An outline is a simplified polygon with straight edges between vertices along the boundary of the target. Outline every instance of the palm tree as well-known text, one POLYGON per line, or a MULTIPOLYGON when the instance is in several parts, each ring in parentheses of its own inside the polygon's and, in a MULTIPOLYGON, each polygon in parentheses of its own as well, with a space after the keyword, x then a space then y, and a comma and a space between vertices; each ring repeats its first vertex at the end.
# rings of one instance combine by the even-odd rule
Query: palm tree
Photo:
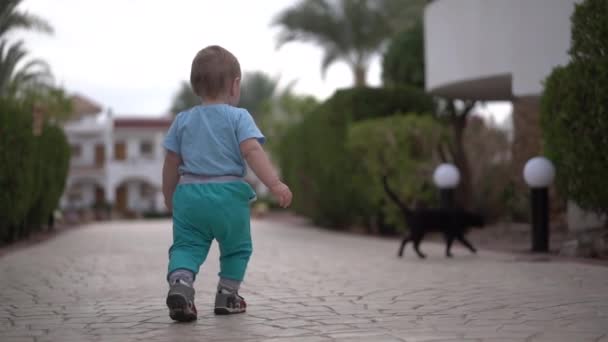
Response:
MULTIPOLYGON (((261 114, 263 105, 270 99, 274 97, 278 83, 278 79, 272 78, 268 75, 259 71, 244 73, 241 85, 241 96, 239 106, 246 109, 255 117, 261 114)), ((201 104, 201 99, 193 92, 189 83, 184 80, 180 85, 179 89, 174 95, 170 109, 171 113, 175 114, 192 107, 201 104)))
POLYGON ((323 76, 330 65, 339 60, 346 62, 350 67, 354 76, 354 82, 356 86, 366 86, 366 73, 371 59, 381 48, 384 42, 394 33, 412 20, 412 13, 419 13, 425 1, 420 0, 334 0, 303 0, 294 6, 286 9, 278 15, 273 24, 283 28, 278 37, 278 47, 293 41, 311 42, 321 47, 324 51, 321 67, 323 76))
POLYGON ((52 33, 53 30, 50 24, 43 19, 35 15, 30 14, 26 12, 17 10, 17 6, 21 3, 22 0, 2 0, 0 3, 0 37, 4 37, 9 32, 18 29, 34 30, 46 33, 52 33))
POLYGON ((11 94, 17 97, 25 92, 39 88, 45 88, 52 84, 53 78, 47 63, 38 59, 31 60, 19 67, 18 66, 27 54, 22 41, 10 45, 5 39, 0 42, 0 96, 11 94))
POLYGON ((4 0, 0 2, 0 96, 10 94, 15 96, 19 96, 26 92, 38 91, 42 91, 52 84, 52 76, 48 64, 42 60, 36 59, 26 62, 22 66, 18 67, 23 61, 27 54, 22 41, 10 44, 5 37, 9 33, 18 29, 34 30, 45 33, 52 33, 53 29, 45 20, 39 17, 17 9, 22 0, 4 0))
POLYGON ((263 72, 256 71, 254 72, 249 72, 244 74, 241 86, 241 96, 239 106, 246 109, 257 119, 264 115, 263 110, 264 104, 275 97, 278 84, 278 78, 273 78, 263 72))

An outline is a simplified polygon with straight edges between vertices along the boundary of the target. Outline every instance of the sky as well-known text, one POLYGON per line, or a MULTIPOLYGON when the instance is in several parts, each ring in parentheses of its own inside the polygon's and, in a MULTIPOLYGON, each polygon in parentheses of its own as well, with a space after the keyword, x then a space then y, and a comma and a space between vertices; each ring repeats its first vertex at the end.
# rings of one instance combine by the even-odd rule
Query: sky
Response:
MULTIPOLYGON (((18 32, 14 38, 24 40, 32 58, 41 58, 49 63, 58 83, 70 92, 83 94, 119 115, 155 116, 167 113, 171 100, 181 81, 188 80, 192 58, 203 47, 214 44, 220 45, 231 51, 239 60, 243 71, 263 71, 274 77, 279 77, 281 86, 296 80, 294 91, 301 94, 310 94, 322 100, 330 96, 337 89, 351 86, 354 80, 347 65, 339 62, 331 66, 323 79, 320 70, 322 52, 320 48, 308 43, 289 43, 278 49, 275 41, 280 28, 272 26, 272 21, 280 11, 294 4, 298 0, 267 0, 261 1, 239 0, 176 0, 172 1, 146 0, 24 0, 19 8, 42 17, 52 24, 55 31, 53 35, 18 32)), ((485 116, 495 116, 500 123, 510 111, 510 105, 503 103, 484 109, 485 116)), ((369 85, 380 86, 380 56, 372 60, 367 76, 369 85)))

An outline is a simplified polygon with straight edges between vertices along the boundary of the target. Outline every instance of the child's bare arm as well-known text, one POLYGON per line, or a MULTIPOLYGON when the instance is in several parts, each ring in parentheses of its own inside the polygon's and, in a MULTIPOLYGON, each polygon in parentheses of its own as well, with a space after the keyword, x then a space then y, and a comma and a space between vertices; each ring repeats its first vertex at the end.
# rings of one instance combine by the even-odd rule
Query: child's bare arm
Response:
POLYGON ((179 174, 178 169, 181 162, 181 157, 176 153, 171 151, 167 151, 163 167, 163 176, 162 189, 164 197, 166 207, 172 212, 172 197, 179 180, 179 174))
POLYGON ((248 164, 265 186, 269 188, 272 194, 279 200, 279 204, 283 207, 287 207, 291 204, 292 194, 289 188, 280 180, 269 159, 262 147, 256 139, 247 139, 240 144, 241 153, 246 160, 248 164))

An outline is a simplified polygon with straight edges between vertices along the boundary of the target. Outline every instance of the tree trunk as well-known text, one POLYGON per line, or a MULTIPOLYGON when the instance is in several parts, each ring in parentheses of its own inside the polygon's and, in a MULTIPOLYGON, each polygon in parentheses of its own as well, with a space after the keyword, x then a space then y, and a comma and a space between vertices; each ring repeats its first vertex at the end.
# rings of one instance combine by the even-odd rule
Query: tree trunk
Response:
POLYGON ((467 115, 462 115, 457 117, 453 120, 452 127, 454 135, 454 162, 457 168, 459 169, 461 178, 459 186, 459 190, 457 193, 457 201, 462 207, 466 208, 470 205, 472 190, 471 171, 468 158, 464 146, 464 134, 466 127, 467 115))
POLYGON ((357 87, 362 87, 366 86, 366 69, 365 67, 360 65, 356 65, 353 70, 354 74, 354 79, 356 88, 357 87))
POLYGON ((468 208, 471 203, 472 193, 472 179, 471 170, 465 148, 464 147, 464 136, 467 124, 468 115, 469 115, 475 105, 475 101, 465 101, 465 108, 461 111, 457 110, 454 100, 449 100, 448 109, 448 113, 450 120, 450 124, 454 137, 452 149, 452 154, 455 166, 457 167, 460 172, 460 182, 456 196, 456 200, 459 205, 464 208, 468 208))

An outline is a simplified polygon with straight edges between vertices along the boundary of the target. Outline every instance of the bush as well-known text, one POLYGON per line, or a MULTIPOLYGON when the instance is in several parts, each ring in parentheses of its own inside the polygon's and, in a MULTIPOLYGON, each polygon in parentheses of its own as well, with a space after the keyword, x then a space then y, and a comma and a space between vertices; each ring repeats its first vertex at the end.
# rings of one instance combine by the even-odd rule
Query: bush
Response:
POLYGON ((33 137, 32 130, 31 107, 21 102, 9 99, 3 98, 0 101, 0 189, 0 241, 10 241, 27 235, 31 230, 36 229, 46 222, 56 207, 63 190, 68 171, 70 152, 67 140, 62 130, 47 123, 39 137, 33 137))
POLYGON ((324 104, 331 109, 332 118, 336 119, 340 119, 342 115, 351 121, 356 121, 371 118, 389 116, 399 112, 404 113, 410 112, 423 113, 433 113, 435 104, 432 97, 427 94, 422 90, 409 86, 398 86, 387 88, 369 88, 361 87, 339 90, 324 104))
POLYGON ((348 145, 349 154, 360 167, 354 175, 360 178, 356 183, 364 186, 360 188, 368 216, 380 215, 376 219, 393 226, 399 225, 403 222, 401 214, 398 209, 387 197, 383 188, 381 180, 383 175, 388 175, 390 184, 398 193, 403 201, 413 207, 420 206, 429 206, 436 203, 437 197, 437 192, 431 180, 433 171, 439 162, 439 158, 436 153, 438 145, 446 141, 448 136, 444 128, 432 116, 409 115, 398 115, 385 118, 366 120, 352 125, 349 130, 347 147, 348 145))
POLYGON ((587 0, 577 5, 572 20, 572 47, 569 53, 572 58, 568 65, 555 68, 547 80, 541 103, 541 125, 543 130, 544 146, 548 157, 555 163, 557 174, 556 183, 560 192, 576 202, 583 208, 601 213, 608 213, 608 180, 605 176, 605 172, 608 167, 608 150, 604 147, 608 145, 608 86, 608 25, 608 3, 604 0, 587 0))
POLYGON ((35 143, 32 133, 32 121, 27 109, 21 104, 17 102, 0 98, 0 190, 0 238, 4 240, 12 239, 21 234, 22 227, 25 222, 25 218, 32 205, 35 188, 35 175, 33 171, 35 167, 35 160, 33 156, 35 143))
POLYGON ((47 124, 44 129, 40 137, 36 138, 37 151, 35 152, 37 163, 37 184, 38 186, 35 199, 28 215, 28 224, 37 227, 45 224, 58 206, 60 198, 64 189, 69 167, 70 153, 70 148, 66 137, 61 128, 47 124))
POLYGON ((337 91, 333 96, 304 118, 301 123, 290 128, 285 136, 279 149, 279 158, 283 176, 296 194, 293 205, 295 211, 311 218, 317 224, 339 228, 346 227, 362 218, 359 214, 365 212, 368 201, 364 198, 366 182, 360 184, 355 174, 362 167, 356 159, 349 155, 346 146, 348 128, 351 123, 364 119, 390 116, 398 112, 410 112, 429 113, 433 111, 433 100, 421 91, 413 88, 400 87, 388 89, 358 88, 337 91))

